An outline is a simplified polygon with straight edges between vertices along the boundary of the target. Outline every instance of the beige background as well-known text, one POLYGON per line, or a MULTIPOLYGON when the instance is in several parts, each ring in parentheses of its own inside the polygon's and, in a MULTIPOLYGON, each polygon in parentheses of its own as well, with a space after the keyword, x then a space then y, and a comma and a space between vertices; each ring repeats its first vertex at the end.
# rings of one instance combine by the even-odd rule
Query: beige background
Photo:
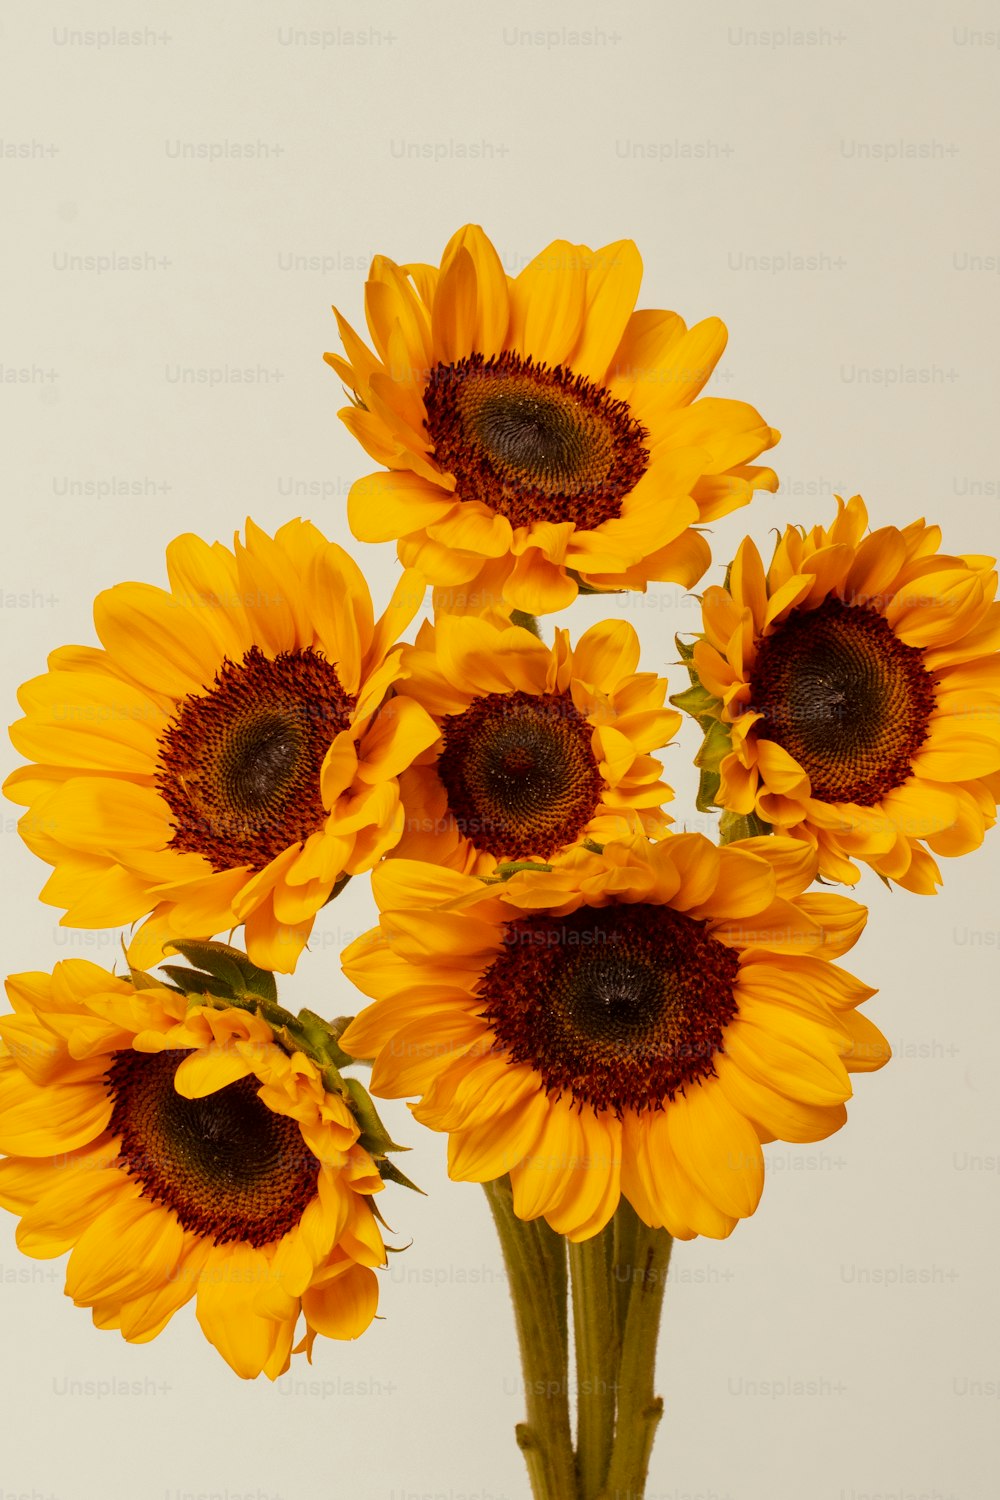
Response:
MULTIPOLYGON (((646 259, 642 305, 724 316, 732 337, 714 392, 751 399, 786 435, 775 457, 785 488, 715 529, 719 564, 745 531, 828 518, 836 490, 864 492, 879 524, 925 514, 945 522, 949 550, 997 551, 997 147, 1000 12, 985 4, 627 6, 429 3, 56 4, 27 1, 4 10, 1 168, 6 230, 2 347, 6 527, 1 578, 8 704, 57 643, 92 640, 91 597, 119 579, 163 580, 163 546, 185 528, 228 539, 247 513, 269 528, 300 512, 354 548, 383 598, 395 572, 391 548, 363 548, 347 538, 343 498, 368 461, 335 420, 340 388, 319 357, 335 338, 331 301, 359 320, 364 270, 372 252, 432 260, 461 221, 482 221, 514 270, 556 235, 596 244, 631 235, 646 259)), ((852 967, 882 991, 870 1009, 898 1050, 889 1070, 860 1082, 848 1129, 820 1147, 771 1146, 763 1209, 728 1242, 679 1246, 668 1295, 659 1382, 667 1403, 648 1500, 988 1500, 1000 1378, 995 1352, 998 1135, 998 837, 977 854, 946 866, 945 892, 931 901, 862 884, 873 915, 852 967)), ((20 1259, 7 1215, 0 1226, 2 1500, 243 1500, 517 1500, 527 1487, 510 1428, 522 1412, 513 1334, 497 1252, 479 1189, 445 1182, 442 1139, 412 1131, 411 1171, 431 1196, 393 1195, 388 1213, 411 1248, 384 1277, 383 1318, 357 1346, 327 1344, 276 1386, 240 1384, 201 1339, 190 1311, 145 1349, 98 1332, 61 1295, 61 1266, 20 1259)), ((44 872, 19 844, 13 809, 3 813, 5 966, 16 971, 77 954, 113 962, 115 935, 69 933, 34 899, 44 872)), ((365 885, 359 881, 318 923, 314 954, 283 993, 336 1014, 352 1005, 337 953, 371 917, 365 885)), ((672 633, 693 623, 692 601, 665 587, 621 604, 642 634, 647 668, 673 661, 672 633)), ((692 790, 690 735, 667 759, 682 821, 692 790)), ((571 617, 575 630, 608 608, 586 600, 571 617)))

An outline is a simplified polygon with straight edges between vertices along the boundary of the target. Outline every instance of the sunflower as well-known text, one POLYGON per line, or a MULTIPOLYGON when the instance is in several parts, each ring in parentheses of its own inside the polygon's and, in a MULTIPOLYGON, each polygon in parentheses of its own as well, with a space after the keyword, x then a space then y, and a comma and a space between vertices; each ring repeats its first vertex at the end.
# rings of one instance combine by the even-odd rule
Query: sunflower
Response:
POLYGON ((77 1306, 90 1307, 97 1327, 119 1330, 130 1343, 152 1340, 193 1296, 203 1334, 242 1378, 277 1377, 288 1368, 300 1313, 305 1322, 301 1347, 310 1351, 316 1334, 350 1340, 368 1328, 378 1303, 374 1267, 384 1263, 384 1246, 369 1200, 383 1184, 372 1157, 358 1145, 359 1126, 343 1097, 326 1092, 318 1066, 302 1053, 286 1054, 260 1016, 239 1008, 189 1003, 184 995, 143 974, 140 987, 83 960, 67 960, 48 973, 21 973, 7 982, 14 1013, 0 1019, 0 1204, 21 1217, 16 1240, 24 1253, 43 1260, 69 1252, 65 1290, 77 1306))
POLYGON ((369 870, 403 830, 396 774, 439 733, 426 712, 403 695, 386 700, 400 672, 397 638, 423 602, 423 579, 404 574, 385 614, 376 623, 365 579, 351 558, 306 521, 284 524, 273 539, 248 520, 245 547, 236 539, 234 551, 185 534, 167 547, 169 591, 138 583, 121 584, 97 596, 94 613, 102 649, 68 646, 51 654, 48 673, 27 683, 18 695, 26 716, 10 730, 15 747, 36 763, 13 772, 4 790, 30 809, 19 825, 28 847, 55 869, 40 898, 66 910, 62 925, 103 928, 149 918, 129 947, 130 960, 141 966, 157 962, 169 938, 211 936, 244 923, 250 956, 264 968, 291 973, 318 913, 346 876, 369 870))
POLYGON ((772 836, 721 849, 699 834, 681 834, 654 844, 640 837, 607 846, 602 854, 578 848, 554 871, 523 871, 495 884, 414 861, 388 860, 372 876, 381 924, 345 951, 344 972, 373 1001, 340 1037, 347 1052, 374 1059, 371 1090, 386 1097, 421 1096, 411 1108, 418 1121, 449 1134, 448 1163, 452 1178, 486 1182, 510 1172, 516 1213, 524 1220, 544 1216, 553 1229, 577 1242, 602 1230, 624 1195, 645 1223, 678 1237, 725 1236, 757 1207, 763 1183, 762 1141, 824 1139, 845 1122, 851 1072, 878 1068, 890 1055, 883 1036, 854 1008, 874 992, 829 961, 851 947, 866 920, 866 909, 836 894, 802 894, 816 869, 812 852, 800 842, 772 836))
POLYGON ((374 354, 337 313, 345 356, 324 356, 346 384, 352 404, 339 415, 372 458, 386 470, 355 483, 347 509, 354 536, 369 543, 398 539, 399 557, 439 586, 438 603, 460 613, 509 606, 538 615, 571 604, 581 583, 592 590, 644 588, 650 580, 696 582, 709 563, 709 547, 693 527, 748 503, 755 489, 776 489, 774 471, 749 464, 779 437, 747 403, 717 398, 695 400, 720 358, 728 334, 717 317, 689 329, 676 313, 634 309, 643 270, 639 252, 627 239, 596 250, 555 240, 512 279, 505 274, 495 249, 479 227, 469 225, 451 237, 439 268, 373 259, 364 304, 374 354))
POLYGON ((670 822, 660 807, 674 795, 661 779, 662 767, 649 752, 663 746, 676 731, 682 716, 664 706, 666 679, 638 671, 640 643, 630 624, 608 621, 589 628, 573 648, 567 631, 558 630, 551 646, 505 618, 443 616, 422 626, 415 647, 403 650, 408 695, 430 712, 440 727, 442 738, 399 777, 407 824, 395 854, 483 874, 505 861, 556 859, 564 849, 584 839, 603 843, 631 832, 662 833, 670 822))
POLYGON ((674 701, 696 714, 709 734, 700 761, 708 768, 715 802, 736 815, 750 816, 815 846, 822 876, 850 884, 860 879, 856 859, 913 892, 932 893, 941 877, 932 853, 952 857, 976 848, 995 819, 1000 775, 1000 604, 993 602, 998 580, 990 557, 941 555, 939 528, 917 521, 900 530, 889 525, 867 535, 868 517, 862 498, 838 499, 838 515, 829 528, 786 528, 766 573, 753 541, 743 540, 723 587, 709 587, 702 598, 703 634, 685 653, 695 686, 674 701))

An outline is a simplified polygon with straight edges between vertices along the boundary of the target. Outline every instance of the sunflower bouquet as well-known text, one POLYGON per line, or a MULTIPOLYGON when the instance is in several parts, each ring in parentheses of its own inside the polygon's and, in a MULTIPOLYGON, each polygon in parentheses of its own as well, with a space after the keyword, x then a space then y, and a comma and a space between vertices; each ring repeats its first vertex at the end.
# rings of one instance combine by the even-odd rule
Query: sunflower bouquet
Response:
POLYGON ((408 1100, 416 1124, 446 1135, 450 1178, 484 1184, 508 1269, 528 1407, 517 1433, 536 1500, 641 1500, 661 1409, 654 1383, 660 1309, 673 1239, 726 1238, 760 1203, 768 1142, 819 1142, 843 1126, 854 1075, 883 1067, 891 1049, 863 1008, 875 991, 838 964, 865 927, 867 909, 837 890, 870 866, 887 885, 932 895, 941 877, 936 861, 979 846, 1000 796, 1000 612, 993 558, 942 554, 940 530, 921 521, 871 530, 862 499, 840 500, 829 527, 786 527, 767 566, 750 538, 700 598, 700 627, 676 646, 690 685, 670 698, 666 677, 641 669, 637 632, 614 614, 579 634, 541 621, 579 596, 699 584, 712 562, 704 526, 778 486, 774 470, 754 463, 779 437, 749 403, 700 395, 726 345, 724 325, 637 307, 642 261, 628 240, 594 251, 559 240, 511 279, 483 231, 468 225, 449 241, 439 267, 374 259, 364 295, 368 343, 338 314, 343 352, 325 356, 349 394, 341 418, 378 468, 351 488, 347 519, 358 542, 397 544, 401 576, 379 619, 360 564, 307 520, 291 519, 270 536, 250 521, 232 548, 186 534, 167 547, 167 588, 123 582, 95 600, 96 646, 61 646, 23 689, 12 741, 27 763, 7 779, 26 846, 53 871, 40 894, 69 927, 131 929, 120 974, 77 959, 8 980, 11 1013, 0 1017, 0 1204, 19 1216, 18 1245, 30 1257, 68 1256, 66 1294, 132 1343, 153 1339, 190 1300, 206 1337, 240 1377, 278 1377, 321 1336, 353 1340, 373 1321, 387 1248, 380 1193, 411 1188, 372 1098, 408 1100), (360 1003, 353 1018, 284 1010, 275 978, 304 962, 312 930, 349 879, 369 876, 379 921, 342 954, 360 1003), (674 830, 660 759, 687 714, 701 727, 699 807, 717 836, 674 830))

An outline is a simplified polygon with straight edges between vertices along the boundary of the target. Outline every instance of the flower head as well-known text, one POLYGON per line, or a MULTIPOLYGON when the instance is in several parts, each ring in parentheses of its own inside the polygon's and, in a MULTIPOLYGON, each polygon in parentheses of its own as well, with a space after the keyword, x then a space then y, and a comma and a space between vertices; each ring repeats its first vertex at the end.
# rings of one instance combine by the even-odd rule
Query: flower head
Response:
POLYGON ((992 557, 941 555, 939 529, 918 521, 902 529, 888 526, 867 535, 868 513, 860 496, 838 504, 838 515, 829 528, 786 528, 766 572, 752 540, 742 542, 723 587, 709 587, 702 597, 703 633, 685 653, 695 686, 674 700, 697 716, 708 733, 700 761, 708 773, 706 796, 735 815, 750 816, 815 846, 822 876, 854 884, 859 878, 858 860, 910 890, 932 894, 940 877, 933 855, 955 856, 976 848, 993 822, 1000 783, 1000 615, 992 557))
POLYGON ((102 648, 66 647, 51 654, 48 673, 24 685, 19 696, 26 715, 10 731, 16 747, 36 764, 15 771, 5 784, 8 795, 30 807, 19 828, 30 849, 55 868, 41 899, 66 910, 64 925, 101 928, 151 918, 134 938, 129 957, 138 965, 156 962, 172 936, 209 937, 244 923, 248 948, 256 963, 285 973, 293 969, 318 911, 346 876, 368 870, 399 837, 403 821, 396 774, 438 736, 435 724, 404 693, 389 697, 399 677, 398 636, 422 604, 424 582, 405 574, 383 618, 375 620, 367 584, 353 560, 306 521, 291 521, 272 538, 248 521, 245 547, 237 538, 233 551, 187 534, 166 549, 170 589, 122 583, 97 597, 94 617, 102 648))
POLYGON ((543 1215, 554 1230, 580 1241, 604 1228, 623 1195, 647 1224, 683 1238, 726 1235, 757 1206, 765 1176, 761 1142, 821 1140, 845 1123, 851 1072, 880 1067, 890 1053, 883 1037, 855 1008, 874 992, 830 961, 849 949, 864 924, 866 910, 843 896, 804 893, 816 866, 811 850, 799 842, 774 836, 720 849, 698 834, 682 834, 654 844, 640 837, 610 845, 600 854, 578 848, 553 872, 522 871, 497 884, 403 860, 388 860, 372 877, 381 924, 345 951, 344 971, 373 1001, 344 1032, 341 1045, 357 1056, 373 1057, 372 1092, 388 1097, 419 1096, 412 1113, 425 1125, 449 1133, 448 1170, 458 1180, 490 1181, 510 1172, 516 1213, 526 1220, 543 1215))
POLYGON ((636 309, 642 263, 631 240, 595 250, 555 240, 514 278, 506 276, 496 251, 479 226, 469 225, 451 237, 439 268, 375 258, 366 288, 365 311, 374 353, 338 313, 345 354, 325 356, 344 381, 353 402, 340 417, 385 471, 357 482, 347 509, 354 536, 369 542, 397 539, 400 558, 436 583, 441 606, 464 613, 506 606, 537 614, 566 607, 582 584, 591 589, 644 588, 650 580, 696 582, 709 562, 708 546, 693 527, 747 503, 756 488, 776 488, 775 475, 749 462, 779 439, 752 407, 736 400, 698 397, 725 347, 726 329, 716 317, 688 329, 677 313, 636 309))
POLYGON ((586 839, 603 843, 631 832, 660 833, 669 825, 661 806, 673 796, 652 753, 671 740, 681 716, 665 706, 666 679, 638 671, 640 642, 628 623, 607 621, 587 629, 574 647, 566 630, 558 630, 551 646, 503 617, 458 617, 446 614, 422 626, 415 647, 404 650, 408 695, 426 709, 440 726, 441 738, 399 777, 407 824, 395 854, 482 874, 509 860, 557 860, 564 850, 586 839))
POLYGON ((48 1259, 70 1251, 65 1290, 77 1305, 91 1308, 95 1324, 139 1343, 152 1339, 193 1296, 202 1331, 240 1376, 277 1378, 288 1366, 301 1316, 302 1348, 310 1351, 316 1334, 347 1340, 363 1332, 376 1312, 377 1281, 372 1268, 385 1263, 384 1247, 370 1197, 383 1186, 376 1162, 358 1142, 362 1131, 345 1095, 327 1090, 320 1065, 302 1050, 286 1050, 260 1013, 204 995, 193 998, 144 974, 125 980, 83 960, 68 960, 46 973, 20 974, 7 981, 14 1014, 0 1018, 0 1202, 21 1217, 16 1241, 27 1255, 48 1259))

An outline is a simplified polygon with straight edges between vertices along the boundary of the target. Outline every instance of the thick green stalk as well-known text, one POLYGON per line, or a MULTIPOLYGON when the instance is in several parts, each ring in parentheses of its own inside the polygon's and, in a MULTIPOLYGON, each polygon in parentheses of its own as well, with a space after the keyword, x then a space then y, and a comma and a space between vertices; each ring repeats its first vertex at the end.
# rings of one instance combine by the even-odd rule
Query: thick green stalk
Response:
POLYGON ((578 1500, 577 1478, 570 1426, 568 1390, 566 1242, 542 1220, 526 1223, 515 1216, 509 1177, 483 1184, 501 1242, 514 1308, 525 1387, 527 1421, 517 1425, 516 1438, 525 1458, 535 1500, 578 1500))
POLYGON ((613 1241, 611 1274, 616 1307, 616 1326, 620 1351, 621 1342, 626 1322, 635 1255, 635 1241, 639 1220, 625 1200, 621 1201, 612 1221, 613 1241))
POLYGON ((599 1500, 642 1500, 654 1438, 663 1410, 663 1400, 654 1394, 655 1365, 661 1310, 673 1238, 664 1230, 652 1230, 642 1222, 623 1198, 617 1213, 623 1220, 618 1232, 618 1242, 624 1258, 616 1262, 616 1284, 623 1282, 627 1288, 621 1357, 618 1378, 618 1409, 615 1435, 606 1484, 599 1500))
POLYGON ((613 1231, 609 1225, 603 1232, 583 1242, 569 1245, 569 1260, 572 1283, 577 1384, 577 1461, 580 1484, 580 1500, 596 1500, 602 1493, 610 1459, 615 1419, 620 1347, 611 1264, 613 1231))

